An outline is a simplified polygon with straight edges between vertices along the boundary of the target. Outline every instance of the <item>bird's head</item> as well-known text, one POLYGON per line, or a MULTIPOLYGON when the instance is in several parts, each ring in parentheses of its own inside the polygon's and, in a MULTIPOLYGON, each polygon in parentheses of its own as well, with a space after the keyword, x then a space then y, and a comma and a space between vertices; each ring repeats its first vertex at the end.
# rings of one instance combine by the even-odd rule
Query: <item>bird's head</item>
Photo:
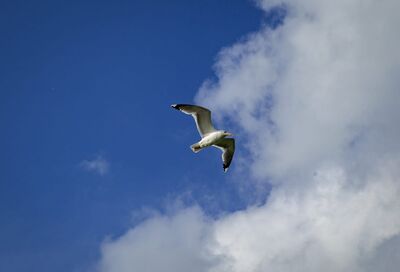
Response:
POLYGON ((223 131, 223 135, 226 136, 233 136, 233 134, 227 131, 223 131))

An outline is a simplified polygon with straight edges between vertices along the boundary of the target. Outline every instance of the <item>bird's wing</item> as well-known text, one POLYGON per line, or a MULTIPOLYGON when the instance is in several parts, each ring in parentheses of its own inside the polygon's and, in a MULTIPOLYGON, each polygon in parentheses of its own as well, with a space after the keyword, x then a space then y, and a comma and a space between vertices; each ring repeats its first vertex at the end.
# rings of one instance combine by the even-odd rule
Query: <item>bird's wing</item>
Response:
POLYGON ((213 126, 211 120, 211 114, 210 110, 200 106, 184 104, 174 104, 170 106, 175 109, 179 110, 186 114, 191 115, 192 115, 196 123, 197 128, 201 136, 202 137, 211 132, 217 131, 216 130, 213 126))
POLYGON ((223 167, 225 173, 228 169, 231 163, 235 150, 235 140, 232 138, 225 138, 219 141, 215 144, 213 146, 218 148, 222 150, 223 151, 222 155, 223 167))

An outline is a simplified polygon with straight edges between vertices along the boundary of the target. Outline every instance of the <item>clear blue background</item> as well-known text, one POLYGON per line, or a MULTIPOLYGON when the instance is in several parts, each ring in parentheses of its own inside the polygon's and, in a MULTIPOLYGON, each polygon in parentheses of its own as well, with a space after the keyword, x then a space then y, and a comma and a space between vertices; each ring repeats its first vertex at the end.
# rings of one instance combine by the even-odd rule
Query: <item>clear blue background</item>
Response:
POLYGON ((184 1, 39 1, 2 0, 0 4, 0 136, 0 271, 83 271, 92 265, 99 256, 99 246, 107 235, 117 236, 133 225, 132 212, 147 207, 162 209, 168 200, 190 193, 192 199, 200 203, 208 213, 213 214, 220 210, 235 210, 243 205, 231 183, 232 171, 224 176, 218 150, 208 150, 195 156, 188 147, 199 139, 192 119, 170 108, 171 103, 190 103, 203 81, 213 76, 212 67, 219 49, 235 42, 244 35, 259 28, 262 23, 275 20, 272 15, 268 18, 249 1, 216 0, 184 1), (80 165, 81 161, 94 159, 100 155, 110 163, 110 171, 103 176, 84 170, 80 165))

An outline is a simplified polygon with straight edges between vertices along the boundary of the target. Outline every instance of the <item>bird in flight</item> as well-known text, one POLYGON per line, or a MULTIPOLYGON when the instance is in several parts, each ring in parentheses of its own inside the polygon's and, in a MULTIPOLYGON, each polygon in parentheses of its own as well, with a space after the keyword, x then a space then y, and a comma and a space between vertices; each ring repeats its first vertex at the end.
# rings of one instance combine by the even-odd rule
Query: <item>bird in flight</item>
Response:
POLYGON ((199 133, 202 138, 200 141, 190 146, 193 152, 197 153, 204 148, 211 146, 214 146, 222 151, 223 170, 226 172, 230 165, 234 154, 235 148, 235 140, 232 138, 225 138, 232 135, 231 133, 224 130, 218 130, 213 127, 211 120, 211 111, 203 107, 194 105, 184 104, 174 104, 170 106, 184 113, 192 116, 194 119, 199 133))

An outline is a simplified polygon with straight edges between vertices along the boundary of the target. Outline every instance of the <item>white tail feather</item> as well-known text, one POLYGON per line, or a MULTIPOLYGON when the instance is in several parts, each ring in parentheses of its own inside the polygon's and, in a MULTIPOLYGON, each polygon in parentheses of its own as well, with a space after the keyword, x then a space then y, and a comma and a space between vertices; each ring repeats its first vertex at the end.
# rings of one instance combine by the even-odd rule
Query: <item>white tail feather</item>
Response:
POLYGON ((191 150, 195 153, 197 153, 202 149, 198 143, 194 144, 190 146, 191 150))

